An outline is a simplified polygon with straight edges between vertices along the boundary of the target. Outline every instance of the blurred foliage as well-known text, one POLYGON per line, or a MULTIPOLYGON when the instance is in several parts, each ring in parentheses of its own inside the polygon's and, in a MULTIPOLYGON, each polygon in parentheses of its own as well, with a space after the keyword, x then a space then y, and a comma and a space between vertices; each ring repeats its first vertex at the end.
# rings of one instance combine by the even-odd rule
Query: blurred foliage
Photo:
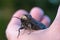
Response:
POLYGON ((5 31, 8 23, 9 23, 11 17, 16 10, 20 9, 24 9, 28 11, 28 13, 31 9, 33 7, 37 6, 43 9, 45 13, 45 15, 48 15, 51 19, 52 20, 51 23, 53 21, 56 15, 58 6, 60 4, 60 0, 0 0, 0 40, 7 40, 5 35, 5 31))

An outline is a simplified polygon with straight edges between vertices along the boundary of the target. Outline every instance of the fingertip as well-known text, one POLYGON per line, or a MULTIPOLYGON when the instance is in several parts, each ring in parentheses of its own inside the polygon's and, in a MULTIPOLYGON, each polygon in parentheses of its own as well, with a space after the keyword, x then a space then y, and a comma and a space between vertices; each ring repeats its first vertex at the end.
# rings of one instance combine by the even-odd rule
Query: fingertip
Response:
POLYGON ((37 13, 36 12, 40 13, 40 15, 43 15, 44 14, 43 10, 39 7, 33 7, 30 12, 31 12, 35 13, 33 12, 37 13))
POLYGON ((27 14, 28 12, 26 10, 20 9, 22 10, 17 10, 14 14, 13 16, 19 17, 20 18, 23 14, 27 14))
POLYGON ((41 20, 41 19, 44 14, 43 10, 42 9, 38 7, 35 7, 31 9, 30 13, 34 19, 39 20, 37 21, 41 20))
POLYGON ((49 27, 51 21, 49 17, 46 15, 45 15, 42 20, 41 22, 45 25, 47 26, 45 27, 49 27))

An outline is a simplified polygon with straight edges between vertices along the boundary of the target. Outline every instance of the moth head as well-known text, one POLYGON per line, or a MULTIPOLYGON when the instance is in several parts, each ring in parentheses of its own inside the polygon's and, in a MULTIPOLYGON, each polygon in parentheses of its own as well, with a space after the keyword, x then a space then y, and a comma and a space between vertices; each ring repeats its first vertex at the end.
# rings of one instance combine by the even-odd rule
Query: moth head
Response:
POLYGON ((28 19, 27 16, 24 15, 20 18, 23 20, 27 20, 28 19))

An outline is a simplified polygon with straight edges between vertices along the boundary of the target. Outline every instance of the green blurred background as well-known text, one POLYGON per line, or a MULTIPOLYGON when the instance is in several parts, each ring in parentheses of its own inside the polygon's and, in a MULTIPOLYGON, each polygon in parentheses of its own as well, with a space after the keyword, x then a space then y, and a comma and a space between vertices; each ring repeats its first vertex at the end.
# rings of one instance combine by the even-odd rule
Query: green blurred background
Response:
POLYGON ((51 19, 51 21, 52 23, 56 15, 58 7, 60 3, 60 0, 0 0, 0 40, 7 40, 5 34, 5 30, 9 21, 10 21, 11 17, 16 10, 20 9, 24 9, 28 11, 28 13, 31 9, 31 8, 36 6, 40 7, 44 10, 45 14, 49 16, 51 19))

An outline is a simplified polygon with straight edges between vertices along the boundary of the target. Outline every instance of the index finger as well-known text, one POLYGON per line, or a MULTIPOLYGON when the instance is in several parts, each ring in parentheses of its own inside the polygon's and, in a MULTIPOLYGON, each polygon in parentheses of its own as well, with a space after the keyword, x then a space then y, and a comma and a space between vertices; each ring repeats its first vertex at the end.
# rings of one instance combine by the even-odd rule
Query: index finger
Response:
POLYGON ((12 17, 12 18, 7 27, 6 32, 6 36, 8 37, 12 36, 13 37, 17 36, 18 32, 15 30, 19 30, 17 29, 21 27, 21 23, 20 19, 17 19, 20 18, 23 14, 27 14, 28 13, 24 10, 19 10, 17 11, 16 11, 12 17), (17 17, 18 18, 16 18, 16 17, 17 17))
POLYGON ((19 10, 17 11, 16 11, 12 17, 10 23, 9 21, 9 25, 20 25, 21 24, 20 19, 17 18, 20 18, 23 14, 27 14, 28 13, 24 10, 19 10))

